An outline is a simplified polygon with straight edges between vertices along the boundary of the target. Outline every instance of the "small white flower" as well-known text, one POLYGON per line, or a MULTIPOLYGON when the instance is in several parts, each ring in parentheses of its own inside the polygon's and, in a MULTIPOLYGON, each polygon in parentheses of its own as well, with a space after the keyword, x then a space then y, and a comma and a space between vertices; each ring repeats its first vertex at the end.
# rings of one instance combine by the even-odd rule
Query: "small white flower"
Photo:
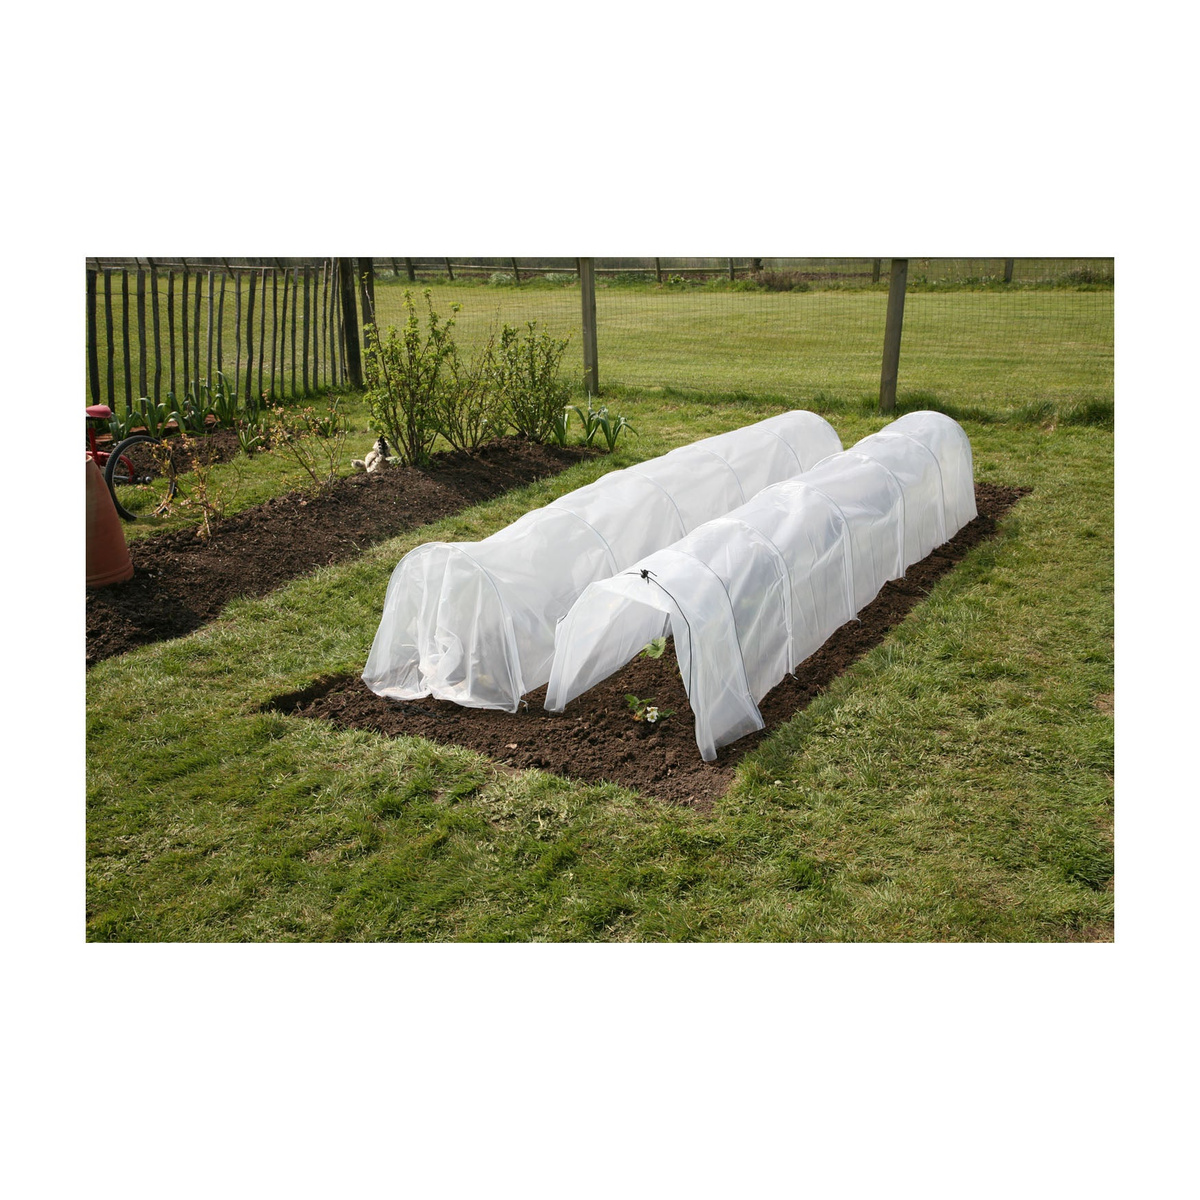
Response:
POLYGON ((656 706, 648 706, 645 711, 645 720, 652 723, 657 721, 660 712, 656 706))

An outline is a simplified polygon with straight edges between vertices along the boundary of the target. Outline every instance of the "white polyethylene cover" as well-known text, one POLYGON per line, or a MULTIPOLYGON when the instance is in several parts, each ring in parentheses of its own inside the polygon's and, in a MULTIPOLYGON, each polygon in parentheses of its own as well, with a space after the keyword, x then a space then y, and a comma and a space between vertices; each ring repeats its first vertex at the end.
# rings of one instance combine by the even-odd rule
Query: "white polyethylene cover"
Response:
POLYGON ((789 671, 813 654, 836 629, 872 601, 886 582, 899 576, 967 523, 964 483, 971 488, 970 515, 975 515, 969 441, 959 426, 943 414, 921 413, 902 430, 900 421, 791 479, 769 486, 741 507, 702 526, 673 545, 646 556, 627 571, 588 586, 559 626, 545 707, 555 712, 626 664, 652 639, 670 632, 694 717, 697 744, 704 760, 715 760, 718 748, 764 726, 757 703, 789 671))
POLYGON ((405 700, 431 695, 467 706, 516 710, 522 694, 547 682, 554 651, 554 627, 588 584, 614 574, 750 498, 764 486, 803 471, 842 447, 834 429, 817 414, 796 410, 736 431, 703 440, 625 470, 615 471, 532 512, 488 538, 474 543, 426 543, 402 558, 389 582, 381 621, 362 678, 379 695, 405 700))

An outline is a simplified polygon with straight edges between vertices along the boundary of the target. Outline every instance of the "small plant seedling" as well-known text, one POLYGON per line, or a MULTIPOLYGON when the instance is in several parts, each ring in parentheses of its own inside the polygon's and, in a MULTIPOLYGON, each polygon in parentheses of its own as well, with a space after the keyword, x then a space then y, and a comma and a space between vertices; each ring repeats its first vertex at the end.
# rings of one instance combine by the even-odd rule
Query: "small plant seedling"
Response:
POLYGON ((594 409, 592 396, 589 393, 587 412, 578 406, 572 406, 574 412, 578 414, 584 426, 584 433, 585 445, 592 446, 596 435, 601 429, 600 420, 602 415, 607 415, 607 408, 594 409))
POLYGON ((636 431, 623 415, 610 415, 605 407, 598 416, 597 422, 604 437, 608 452, 613 452, 620 434, 625 431, 637 436, 636 431))
POLYGON ((655 724, 665 720, 674 714, 674 710, 668 710, 660 709, 652 699, 641 699, 632 694, 626 694, 625 699, 634 721, 655 724))
POLYGON ((661 636, 654 639, 641 649, 639 656, 650 659, 657 659, 661 657, 665 651, 667 642, 665 636, 661 636))
POLYGON ((570 421, 571 408, 564 408, 555 420, 552 429, 552 433, 556 444, 562 447, 566 447, 570 421))

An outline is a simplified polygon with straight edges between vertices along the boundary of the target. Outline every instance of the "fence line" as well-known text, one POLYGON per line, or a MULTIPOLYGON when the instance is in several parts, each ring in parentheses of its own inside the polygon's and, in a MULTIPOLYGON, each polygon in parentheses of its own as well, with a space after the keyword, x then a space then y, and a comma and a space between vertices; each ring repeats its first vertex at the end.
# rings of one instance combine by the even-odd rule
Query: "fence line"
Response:
POLYGON ((86 268, 87 377, 90 401, 128 410, 144 397, 157 403, 171 396, 181 399, 195 389, 216 387, 219 375, 237 395, 304 396, 344 382, 342 340, 335 313, 337 265, 331 258, 285 267, 276 262, 237 266, 211 261, 127 260, 89 259, 86 268))
MULTIPOLYGON (((144 394, 156 401, 225 378, 238 396, 302 397, 332 386, 361 383, 360 328, 374 316, 381 327, 402 322, 402 291, 419 280, 441 306, 464 301, 457 323, 464 346, 471 346, 502 320, 520 326, 532 319, 557 336, 573 335, 590 391, 604 383, 800 395, 828 390, 861 396, 880 388, 884 342, 897 353, 885 330, 890 260, 879 259, 511 258, 216 259, 89 259, 86 264, 87 382, 92 402, 132 405, 144 394)), ((899 374, 902 389, 949 390, 1014 404, 1032 385, 1026 358, 1053 365, 1051 376, 1037 375, 1066 397, 1111 397, 1113 260, 1109 259, 913 259, 909 261, 899 374)))

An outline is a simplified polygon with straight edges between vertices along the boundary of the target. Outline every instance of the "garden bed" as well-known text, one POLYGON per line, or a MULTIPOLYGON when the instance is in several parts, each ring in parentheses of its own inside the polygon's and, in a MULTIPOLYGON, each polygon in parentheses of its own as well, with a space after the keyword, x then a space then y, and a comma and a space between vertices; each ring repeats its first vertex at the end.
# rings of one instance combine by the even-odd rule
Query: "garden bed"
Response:
POLYGON ((696 747, 692 714, 671 648, 658 660, 638 658, 554 715, 544 710, 545 686, 526 695, 527 705, 515 714, 463 707, 433 698, 401 703, 377 697, 355 676, 320 679, 304 690, 275 698, 270 707, 295 715, 329 720, 342 727, 370 730, 391 736, 420 736, 444 744, 469 747, 512 769, 537 768, 588 782, 612 781, 665 801, 707 810, 728 789, 737 761, 824 690, 842 671, 881 640, 971 548, 993 536, 999 518, 1031 489, 976 484, 978 516, 949 541, 909 569, 904 579, 889 582, 857 619, 842 626, 815 654, 772 690, 759 706, 767 727, 722 749, 715 763, 704 763, 696 747), (653 699, 661 709, 674 709, 674 715, 656 727, 632 721, 625 694, 653 699))
POLYGON ((354 557, 372 544, 445 517, 529 483, 563 471, 596 451, 540 445, 508 436, 482 447, 474 458, 457 452, 438 454, 428 469, 398 468, 346 477, 319 495, 289 493, 228 517, 217 524, 212 540, 200 540, 191 529, 138 539, 129 546, 136 573, 128 582, 86 592, 87 665, 142 645, 185 635, 216 617, 230 600, 244 596, 260 596, 313 569, 354 557))

